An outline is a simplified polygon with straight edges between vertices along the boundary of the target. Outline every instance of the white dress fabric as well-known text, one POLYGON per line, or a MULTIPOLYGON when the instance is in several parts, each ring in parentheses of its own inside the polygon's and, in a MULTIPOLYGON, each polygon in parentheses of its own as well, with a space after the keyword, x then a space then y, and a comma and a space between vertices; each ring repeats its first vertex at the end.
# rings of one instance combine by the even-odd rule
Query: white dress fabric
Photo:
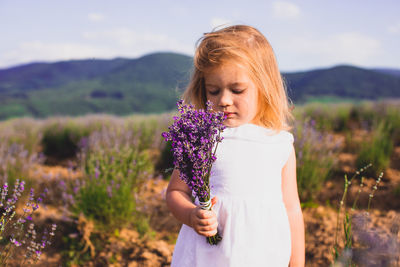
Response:
POLYGON ((216 154, 217 158, 212 167, 210 179, 211 195, 218 197, 218 201, 213 208, 217 215, 219 225, 218 230, 222 238, 218 245, 207 244, 206 237, 199 235, 190 227, 183 224, 176 243, 171 266, 176 267, 241 267, 245 266, 252 267, 264 266, 279 267, 288 267, 291 253, 291 243, 289 223, 285 207, 282 199, 281 180, 281 173, 291 151, 293 140, 293 135, 286 131, 274 132, 273 130, 252 124, 246 124, 233 128, 226 128, 222 134, 224 138, 218 145, 216 154))

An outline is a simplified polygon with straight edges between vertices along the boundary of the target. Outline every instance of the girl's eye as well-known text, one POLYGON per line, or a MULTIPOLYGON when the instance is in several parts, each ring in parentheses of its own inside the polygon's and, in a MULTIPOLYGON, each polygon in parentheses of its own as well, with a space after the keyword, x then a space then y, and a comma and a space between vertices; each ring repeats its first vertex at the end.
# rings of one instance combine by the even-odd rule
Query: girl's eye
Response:
POLYGON ((214 90, 216 91, 209 91, 207 92, 211 95, 217 95, 219 92, 219 90, 214 90))
POLYGON ((244 92, 246 90, 244 89, 232 89, 232 92, 235 94, 240 94, 244 92))

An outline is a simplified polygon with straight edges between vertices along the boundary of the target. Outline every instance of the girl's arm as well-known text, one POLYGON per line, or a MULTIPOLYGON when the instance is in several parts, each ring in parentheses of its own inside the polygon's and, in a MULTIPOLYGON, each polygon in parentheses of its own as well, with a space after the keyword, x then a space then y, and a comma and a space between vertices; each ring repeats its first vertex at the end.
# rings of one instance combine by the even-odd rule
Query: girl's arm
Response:
POLYGON ((300 266, 303 267, 305 264, 305 245, 304 222, 297 189, 296 172, 296 159, 294 147, 293 146, 289 158, 282 171, 282 189, 283 199, 288 215, 291 233, 291 246, 292 250, 290 262, 290 267, 296 267, 300 266))
MULTIPOLYGON (((179 177, 179 170, 174 170, 171 177, 166 193, 166 202, 168 207, 174 216, 181 222, 191 227, 199 234, 205 236, 214 236, 217 232, 217 228, 218 224, 217 220, 216 215, 213 211, 203 210, 195 205, 191 200, 191 192, 188 186, 179 177)), ((216 204, 216 199, 212 199, 212 204, 216 204)))

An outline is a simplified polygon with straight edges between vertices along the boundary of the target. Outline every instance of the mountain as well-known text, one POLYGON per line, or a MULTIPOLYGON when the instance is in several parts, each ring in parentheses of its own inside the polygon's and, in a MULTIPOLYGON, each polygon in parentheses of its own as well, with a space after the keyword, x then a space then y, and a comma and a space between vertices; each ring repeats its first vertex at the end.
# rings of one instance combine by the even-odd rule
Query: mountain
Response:
MULTIPOLYGON (((193 62, 191 57, 174 53, 154 53, 135 59, 118 58, 110 60, 99 60, 95 59, 66 61, 51 63, 33 63, 0 70, 0 119, 22 116, 44 117, 58 115, 80 115, 88 113, 108 113, 122 115, 133 113, 154 113, 163 112, 175 109, 176 101, 188 83, 193 62)), ((336 66, 331 68, 298 72, 282 73, 287 85, 290 98, 297 102, 307 102, 310 98, 321 97, 331 97, 351 99, 375 99, 393 97, 400 98, 400 77, 390 69, 376 69, 370 70, 352 66, 336 66)))
POLYGON ((393 76, 400 77, 400 69, 383 68, 377 68, 375 69, 371 69, 374 71, 381 73, 388 74, 393 76))
POLYGON ((0 119, 26 115, 38 117, 44 117, 56 115, 79 115, 89 113, 108 113, 123 115, 135 112, 143 113, 156 112, 162 112, 174 109, 176 105, 176 100, 187 83, 192 63, 192 57, 171 53, 155 53, 136 59, 92 60, 67 61, 54 63, 36 63, 0 70, 0 119))
POLYGON ((288 93, 294 101, 306 101, 308 97, 325 96, 333 96, 343 98, 376 100, 382 98, 400 98, 400 77, 352 66, 341 65, 330 68, 314 70, 305 72, 285 73, 283 75, 288 86, 288 93))
POLYGON ((76 81, 90 79, 105 74, 129 61, 126 59, 115 59, 113 60, 84 60, 66 61, 54 63, 33 63, 2 70, 0 70, 0 93, 19 93, 51 87, 57 87, 75 80, 76 81))

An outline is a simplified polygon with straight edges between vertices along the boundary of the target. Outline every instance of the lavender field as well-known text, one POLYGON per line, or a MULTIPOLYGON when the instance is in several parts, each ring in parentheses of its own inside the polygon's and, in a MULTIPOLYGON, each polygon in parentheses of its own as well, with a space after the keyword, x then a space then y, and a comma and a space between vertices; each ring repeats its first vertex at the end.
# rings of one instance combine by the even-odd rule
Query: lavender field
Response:
MULTIPOLYGON (((160 134, 172 123, 172 114, 122 117, 104 115, 90 115, 82 117, 57 117, 40 120, 25 118, 14 119, 0 122, 0 182, 1 211, 0 266, 20 266, 23 262, 41 266, 169 266, 175 241, 181 224, 168 212, 164 200, 164 195, 172 165, 172 154, 160 134)), ((306 266, 395 266, 399 266, 400 240, 400 102, 388 102, 352 104, 312 104, 295 107, 296 120, 291 131, 294 135, 297 158, 298 187, 302 203, 306 227, 306 266)))

